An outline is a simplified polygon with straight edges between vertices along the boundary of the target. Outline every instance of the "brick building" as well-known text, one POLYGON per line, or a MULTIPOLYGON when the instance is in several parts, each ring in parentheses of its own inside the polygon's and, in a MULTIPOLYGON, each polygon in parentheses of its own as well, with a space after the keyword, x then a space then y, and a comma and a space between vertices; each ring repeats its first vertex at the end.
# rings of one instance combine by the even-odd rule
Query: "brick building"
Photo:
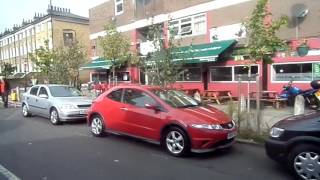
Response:
POLYGON ((75 41, 78 41, 89 50, 89 22, 88 18, 72 14, 69 9, 52 6, 48 6, 47 14, 35 14, 33 20, 23 21, 22 25, 15 25, 10 31, 9 29, 0 34, 0 63, 10 63, 17 68, 12 78, 18 79, 27 76, 35 71, 35 65, 30 61, 29 53, 32 53, 41 46, 44 46, 44 42, 48 39, 49 48, 56 48, 60 46, 65 46, 75 41))
MULTIPOLYGON (((161 0, 110 0, 89 10, 91 55, 92 60, 101 57, 102 53, 97 38, 105 35, 103 28, 106 22, 111 21, 115 22, 118 29, 131 39, 132 49, 138 51, 141 55, 145 55, 153 49, 146 37, 148 27, 152 24, 159 24, 163 29, 164 38, 168 41, 168 27, 173 28, 175 32, 175 38, 180 39, 181 46, 191 46, 196 51, 203 51, 208 47, 211 55, 206 57, 200 56, 186 63, 187 71, 175 85, 185 88, 212 89, 228 89, 237 95, 237 74, 248 74, 243 61, 248 57, 237 50, 245 44, 246 36, 242 23, 251 13, 256 4, 256 0, 181 0, 177 1, 161 0), (215 52, 210 49, 221 49, 215 52)), ((281 30, 278 35, 283 39, 287 41, 291 49, 284 52, 279 52, 274 59, 274 63, 270 65, 260 63, 253 66, 252 71, 261 75, 264 89, 280 91, 283 84, 288 82, 294 76, 295 84, 303 88, 308 88, 310 81, 319 77, 314 70, 320 61, 320 31, 316 28, 320 23, 320 2, 316 0, 270 0, 269 6, 274 18, 286 14, 290 19, 289 25, 281 30), (301 42, 306 40, 310 48, 308 54, 300 57, 295 49, 301 42)), ((145 83, 144 75, 132 66, 117 73, 120 81, 136 82, 145 83), (131 77, 123 80, 122 76, 131 77)), ((98 79, 106 80, 109 65, 102 70, 91 71, 90 80, 98 79)))

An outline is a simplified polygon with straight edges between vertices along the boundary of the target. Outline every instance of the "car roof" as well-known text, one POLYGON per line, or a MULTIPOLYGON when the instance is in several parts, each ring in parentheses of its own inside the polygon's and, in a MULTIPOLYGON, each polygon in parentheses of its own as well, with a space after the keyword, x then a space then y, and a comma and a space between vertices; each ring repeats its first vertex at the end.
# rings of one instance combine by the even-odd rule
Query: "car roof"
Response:
POLYGON ((69 85, 57 84, 38 84, 33 86, 45 86, 49 87, 60 86, 67 86, 69 85))
MULTIPOLYGON (((132 88, 141 89, 150 90, 163 89, 163 88, 159 86, 149 85, 133 84, 122 84, 118 85, 112 88, 132 88)), ((167 88, 170 89, 175 89, 173 88, 167 88)))

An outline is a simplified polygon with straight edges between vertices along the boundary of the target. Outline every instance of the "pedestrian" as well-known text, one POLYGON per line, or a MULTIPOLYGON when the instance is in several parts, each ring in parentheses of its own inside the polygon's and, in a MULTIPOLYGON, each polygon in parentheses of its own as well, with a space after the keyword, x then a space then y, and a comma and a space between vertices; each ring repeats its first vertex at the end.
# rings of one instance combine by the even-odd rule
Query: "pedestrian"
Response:
POLYGON ((1 88, 2 100, 4 104, 4 107, 7 108, 8 106, 8 98, 10 91, 10 86, 9 81, 5 78, 1 80, 1 88))

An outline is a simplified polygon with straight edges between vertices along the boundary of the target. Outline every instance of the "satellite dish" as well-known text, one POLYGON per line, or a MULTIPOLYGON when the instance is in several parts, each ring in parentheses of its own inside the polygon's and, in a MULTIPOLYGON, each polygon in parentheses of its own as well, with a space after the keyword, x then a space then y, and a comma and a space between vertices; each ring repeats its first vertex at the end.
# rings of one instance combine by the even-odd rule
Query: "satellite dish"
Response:
POLYGON ((309 11, 305 4, 294 4, 291 9, 292 13, 293 16, 297 18, 303 18, 307 15, 309 11))
POLYGON ((309 10, 305 4, 301 4, 301 3, 299 4, 294 4, 291 8, 289 28, 295 28, 305 20, 307 15, 309 12, 309 10))

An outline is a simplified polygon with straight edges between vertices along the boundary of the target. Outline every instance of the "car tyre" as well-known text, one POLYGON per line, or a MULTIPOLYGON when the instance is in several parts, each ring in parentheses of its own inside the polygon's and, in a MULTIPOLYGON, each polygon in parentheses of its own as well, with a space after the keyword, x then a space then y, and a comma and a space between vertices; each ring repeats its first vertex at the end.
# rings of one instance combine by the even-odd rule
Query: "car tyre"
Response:
POLYGON ((53 125, 57 125, 61 124, 60 117, 59 119, 59 114, 56 108, 53 108, 50 112, 50 121, 53 125))
POLYGON ((288 157, 289 162, 289 166, 292 171, 297 179, 305 180, 309 180, 320 179, 320 150, 319 146, 317 146, 309 144, 301 144, 292 149, 288 157))
POLYGON ((91 117, 90 122, 91 132, 94 136, 99 137, 103 137, 105 134, 105 126, 103 118, 99 115, 95 115, 91 117))
POLYGON ((26 104, 23 104, 22 107, 22 115, 25 117, 30 117, 31 115, 31 113, 29 113, 29 110, 26 104))
POLYGON ((166 130, 162 139, 162 143, 166 149, 168 153, 174 156, 178 157, 182 157, 188 155, 190 152, 190 142, 188 136, 185 131, 178 127, 170 127, 167 131, 166 130))

